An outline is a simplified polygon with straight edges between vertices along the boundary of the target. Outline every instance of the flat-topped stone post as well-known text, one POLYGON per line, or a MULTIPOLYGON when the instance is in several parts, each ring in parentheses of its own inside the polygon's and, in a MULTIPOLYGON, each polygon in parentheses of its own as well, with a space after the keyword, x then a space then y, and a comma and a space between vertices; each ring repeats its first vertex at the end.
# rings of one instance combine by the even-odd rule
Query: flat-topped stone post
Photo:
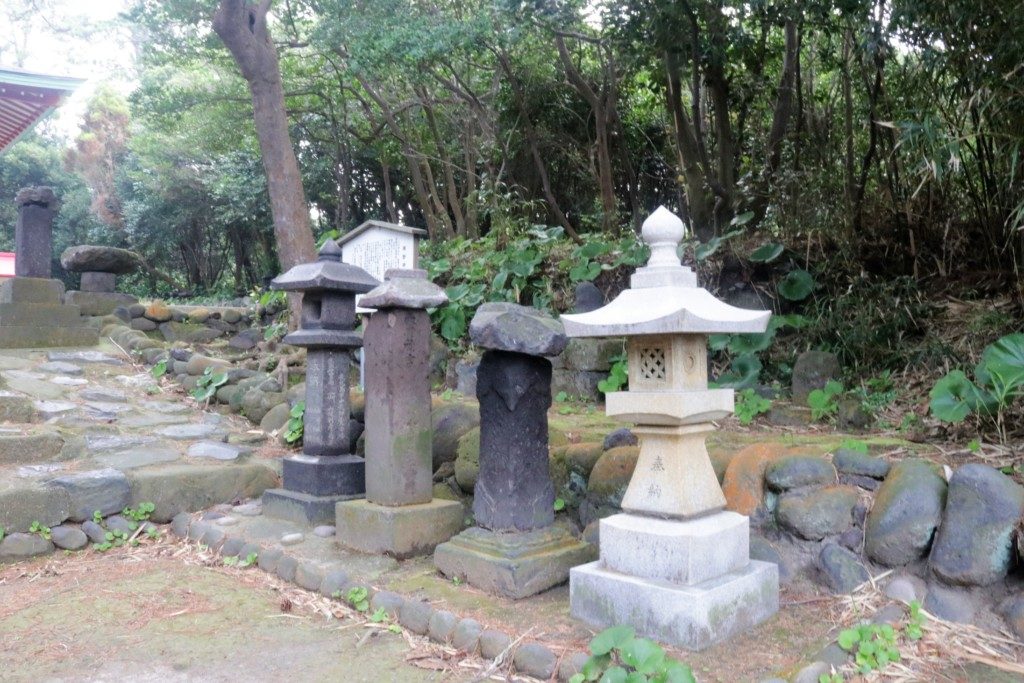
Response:
POLYGON ((94 346, 98 341, 98 332, 84 324, 80 317, 80 308, 63 304, 64 286, 60 281, 51 278, 52 240, 52 223, 60 204, 50 187, 31 187, 20 190, 16 196, 18 215, 15 233, 16 252, 15 277, 0 282, 0 348, 38 348, 68 346, 94 346))
POLYGON ((432 435, 430 387, 430 319, 426 309, 441 306, 449 300, 443 290, 429 281, 425 270, 387 270, 384 284, 361 297, 361 305, 374 309, 364 331, 365 395, 366 499, 341 502, 336 505, 336 537, 341 544, 368 553, 384 553, 400 558, 429 553, 464 527, 464 511, 461 502, 433 498, 432 435))
POLYGON ((530 596, 566 581, 570 567, 588 561, 594 553, 590 545, 579 541, 566 530, 554 525, 554 489, 549 470, 548 429, 547 412, 551 404, 551 362, 544 357, 558 355, 568 343, 560 322, 533 308, 506 303, 486 303, 479 308, 470 325, 471 341, 485 349, 477 374, 477 396, 480 403, 480 433, 479 474, 474 491, 473 511, 477 525, 436 548, 434 563, 447 576, 458 577, 483 590, 514 599, 530 596))
POLYGON ((59 208, 59 203, 51 187, 24 187, 15 195, 18 214, 15 232, 15 250, 16 254, 15 273, 16 277, 44 278, 48 279, 52 277, 52 224, 59 208))
POLYGON ((592 312, 561 316, 569 337, 627 337, 629 390, 606 394, 606 414, 633 424, 640 441, 640 455, 622 502, 623 513, 600 520, 600 560, 571 570, 570 607, 572 615, 597 628, 628 622, 643 635, 676 646, 699 650, 754 626, 778 610, 778 566, 749 559, 749 518, 724 510, 725 500, 705 447, 705 436, 714 430, 713 422, 733 412, 733 390, 707 388, 706 335, 714 333, 759 333, 765 330, 771 313, 732 308, 698 286, 694 272, 681 264, 676 250, 684 236, 684 224, 662 206, 643 223, 642 237, 651 247, 651 260, 631 277, 631 286, 609 304, 592 312))
POLYGON ((328 240, 320 250, 317 262, 297 265, 271 282, 271 287, 278 290, 303 292, 302 309, 299 329, 287 335, 283 342, 307 349, 306 389, 302 453, 285 459, 282 472, 283 488, 267 490, 263 496, 264 512, 269 515, 309 524, 324 524, 334 519, 336 504, 340 501, 364 496, 364 459, 349 453, 349 379, 350 351, 362 346, 362 337, 356 332, 355 295, 373 290, 379 283, 359 267, 341 262, 341 250, 333 240, 328 240))

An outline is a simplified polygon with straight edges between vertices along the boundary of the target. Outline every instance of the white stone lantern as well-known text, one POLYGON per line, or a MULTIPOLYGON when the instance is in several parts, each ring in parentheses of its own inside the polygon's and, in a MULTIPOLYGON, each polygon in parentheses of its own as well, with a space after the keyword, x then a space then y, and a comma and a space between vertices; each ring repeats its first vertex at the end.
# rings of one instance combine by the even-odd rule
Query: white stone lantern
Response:
POLYGON ((570 575, 571 613, 598 628, 627 622, 645 636, 690 649, 701 649, 751 627, 771 616, 778 609, 778 570, 775 564, 749 560, 749 518, 724 509, 725 499, 706 450, 705 437, 716 428, 712 422, 733 412, 734 390, 707 388, 707 335, 715 333, 762 333, 766 329, 771 312, 740 309, 723 303, 697 284, 695 272, 682 265, 676 251, 686 232, 682 220, 661 206, 642 224, 642 237, 651 247, 651 259, 631 277, 631 286, 606 306, 591 312, 560 317, 569 337, 627 337, 629 390, 606 394, 606 414, 631 423, 641 443, 638 462, 622 502, 623 512, 600 521, 600 560, 573 568, 570 575))

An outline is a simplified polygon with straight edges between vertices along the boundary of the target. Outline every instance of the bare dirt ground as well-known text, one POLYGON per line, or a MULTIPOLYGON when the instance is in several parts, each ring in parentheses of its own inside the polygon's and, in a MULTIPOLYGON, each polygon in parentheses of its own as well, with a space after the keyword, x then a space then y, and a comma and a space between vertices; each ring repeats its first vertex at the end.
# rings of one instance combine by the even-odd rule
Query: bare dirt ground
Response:
POLYGON ((472 677, 469 672, 424 670, 406 661, 412 651, 405 636, 377 628, 371 632, 363 623, 327 618, 296 604, 265 580, 259 570, 236 570, 198 566, 166 554, 124 551, 102 555, 90 552, 9 566, 0 571, 0 681, 157 681, 173 683, 197 681, 308 681, 395 682, 458 681, 472 677))

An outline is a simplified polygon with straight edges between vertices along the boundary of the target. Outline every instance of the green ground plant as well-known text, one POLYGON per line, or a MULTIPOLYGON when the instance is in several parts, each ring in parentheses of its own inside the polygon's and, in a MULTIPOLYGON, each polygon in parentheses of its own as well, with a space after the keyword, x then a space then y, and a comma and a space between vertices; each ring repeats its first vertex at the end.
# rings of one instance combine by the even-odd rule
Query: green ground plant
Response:
POLYGON ((164 358, 156 362, 150 369, 150 373, 155 379, 159 379, 165 375, 166 375, 168 368, 168 359, 164 358))
POLYGON ((832 420, 838 411, 838 403, 845 390, 842 384, 835 380, 829 380, 823 388, 813 390, 808 394, 807 403, 811 410, 812 419, 817 421, 832 420))
POLYGON ((214 367, 210 366, 205 369, 203 374, 197 380, 197 386, 191 393, 192 397, 199 401, 208 403, 211 398, 216 394, 217 389, 227 383, 228 379, 226 372, 217 371, 214 367))
POLYGON ((349 589, 346 598, 347 602, 355 609, 360 612, 366 612, 369 608, 368 590, 365 587, 357 586, 349 589))
POLYGON ((604 394, 625 390, 628 385, 628 362, 626 354, 619 354, 611 359, 611 365, 609 376, 605 379, 598 382, 598 390, 604 394))
MULTIPOLYGON (((851 655, 858 675, 865 676, 882 671, 891 663, 899 662, 902 657, 899 647, 902 643, 916 641, 922 639, 925 620, 919 601, 912 601, 908 607, 908 617, 906 623, 901 625, 866 623, 840 631, 836 644, 851 655)), ((821 674, 818 683, 843 683, 847 678, 840 672, 821 674)))
POLYGON ((754 389, 745 389, 736 393, 734 412, 740 424, 744 425, 748 425, 759 415, 767 412, 771 409, 772 401, 757 394, 754 389))
POLYGON ((570 683, 582 683, 596 681, 603 683, 696 683, 691 668, 683 663, 670 659, 658 644, 646 638, 637 638, 632 626, 620 625, 602 631, 591 640, 589 648, 591 655, 580 672, 570 678, 570 683))
POLYGON ((38 521, 34 521, 30 524, 29 533, 37 534, 42 538, 46 540, 51 540, 51 531, 50 527, 44 525, 38 521))
POLYGON ((932 416, 944 422, 956 424, 962 422, 971 414, 989 420, 996 431, 1000 440, 1005 443, 1008 437, 1006 416, 1018 399, 1024 396, 1024 333, 1015 333, 1003 337, 986 347, 974 372, 975 382, 971 381, 962 370, 957 369, 948 373, 935 384, 930 393, 930 411, 932 416))
POLYGON ((284 428, 283 437, 286 443, 290 445, 297 445, 302 441, 304 432, 304 423, 305 401, 299 401, 291 409, 289 413, 289 419, 284 428))

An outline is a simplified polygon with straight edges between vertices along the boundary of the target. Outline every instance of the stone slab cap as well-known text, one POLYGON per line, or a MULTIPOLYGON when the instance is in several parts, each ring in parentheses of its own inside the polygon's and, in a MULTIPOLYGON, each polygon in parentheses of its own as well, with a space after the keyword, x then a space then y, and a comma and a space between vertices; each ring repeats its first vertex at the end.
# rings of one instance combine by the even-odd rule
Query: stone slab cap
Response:
POLYGON ((36 205, 47 206, 56 208, 57 201, 56 196, 52 188, 47 186, 21 188, 17 193, 15 201, 17 206, 32 205, 36 205))
POLYGON ((685 226, 679 218, 663 207, 659 207, 642 225, 642 237, 652 250, 647 266, 638 269, 631 279, 631 288, 623 291, 612 303, 591 312, 561 316, 567 336, 572 337, 632 336, 641 335, 736 333, 760 333, 766 331, 771 311, 753 311, 732 306, 720 301, 705 289, 698 287, 695 275, 691 269, 682 265, 678 256, 678 246, 685 235, 685 226))
POLYGON ((421 309, 435 308, 448 302, 448 297, 443 289, 428 280, 426 271, 417 269, 390 269, 384 274, 385 282, 360 298, 360 306, 371 308, 398 308, 421 309))
POLYGON ((71 272, 101 272, 119 274, 130 273, 137 269, 142 261, 142 257, 134 251, 108 246, 80 245, 67 248, 60 257, 61 264, 64 269, 71 272))
POLYGON ((321 247, 317 260, 310 263, 300 264, 274 279, 271 283, 271 289, 290 291, 319 291, 323 290, 346 291, 365 294, 381 284, 367 272, 355 265, 343 263, 341 249, 334 240, 329 240, 321 247))
POLYGON ((506 351, 538 356, 555 356, 561 353, 568 341, 561 322, 547 314, 535 308, 504 302, 493 302, 480 305, 470 325, 470 338, 474 344, 487 349, 506 351))

